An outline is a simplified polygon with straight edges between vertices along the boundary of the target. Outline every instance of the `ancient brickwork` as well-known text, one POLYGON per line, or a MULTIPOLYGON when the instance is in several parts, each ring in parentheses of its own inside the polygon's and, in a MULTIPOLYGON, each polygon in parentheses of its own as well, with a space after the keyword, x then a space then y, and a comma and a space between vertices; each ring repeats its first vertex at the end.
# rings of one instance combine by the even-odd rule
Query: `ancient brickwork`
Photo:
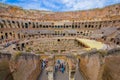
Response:
MULTIPOLYGON (((99 39, 101 39, 105 37, 106 39, 106 35, 103 33, 106 32, 101 29, 103 28, 110 27, 114 27, 117 28, 116 32, 119 32, 120 22, 120 4, 118 4, 106 7, 99 9, 94 9, 81 11, 65 12, 57 12, 41 11, 29 10, 25 10, 21 8, 7 5, 1 4, 0 5, 0 43, 9 42, 9 41, 25 39, 32 38, 42 38, 49 37, 47 38, 56 37, 78 37, 91 38, 98 39, 98 37, 100 37, 99 39), (97 34, 98 30, 101 30, 101 33, 98 33, 98 36, 97 34)), ((107 37, 108 40, 113 42, 114 43, 119 45, 120 44, 118 35, 116 35, 120 33, 115 33, 110 31, 113 36, 107 37)))

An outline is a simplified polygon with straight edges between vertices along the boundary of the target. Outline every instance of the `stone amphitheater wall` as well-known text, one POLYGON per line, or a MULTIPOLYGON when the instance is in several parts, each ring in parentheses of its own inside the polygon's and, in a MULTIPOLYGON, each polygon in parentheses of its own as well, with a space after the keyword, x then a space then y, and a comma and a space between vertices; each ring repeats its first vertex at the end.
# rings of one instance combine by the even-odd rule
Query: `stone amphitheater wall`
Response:
POLYGON ((86 75, 87 80, 118 80, 120 79, 119 74, 120 76, 119 72, 119 68, 120 62, 119 63, 120 53, 120 48, 115 48, 117 49, 112 49, 108 51, 98 51, 94 50, 87 53, 81 55, 80 58, 80 71, 82 71, 84 75, 85 77, 86 75))
POLYGON ((0 69, 1 69, 0 73, 1 73, 3 74, 2 68, 3 70, 4 68, 7 70, 4 70, 4 74, 2 77, 0 77, 1 80, 37 80, 38 77, 41 71, 41 64, 39 56, 31 54, 25 54, 27 53, 19 54, 21 53, 16 54, 16 57, 14 54, 14 56, 9 53, 7 53, 1 52, 0 55, 0 65, 1 65, 0 69), (7 60, 6 67, 5 65, 5 61, 7 60))

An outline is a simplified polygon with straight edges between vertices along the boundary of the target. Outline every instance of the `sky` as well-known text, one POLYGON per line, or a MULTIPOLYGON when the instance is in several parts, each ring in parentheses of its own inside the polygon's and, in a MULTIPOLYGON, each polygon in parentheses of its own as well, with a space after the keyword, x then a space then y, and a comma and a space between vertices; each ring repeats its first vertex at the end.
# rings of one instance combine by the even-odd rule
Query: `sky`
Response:
POLYGON ((55 12, 60 11, 58 12, 66 11, 70 11, 81 10, 85 10, 95 8, 101 8, 105 6, 114 4, 119 3, 120 3, 120 0, 0 0, 0 2, 12 5, 15 5, 21 7, 25 9, 29 9, 44 10, 53 11, 55 12))

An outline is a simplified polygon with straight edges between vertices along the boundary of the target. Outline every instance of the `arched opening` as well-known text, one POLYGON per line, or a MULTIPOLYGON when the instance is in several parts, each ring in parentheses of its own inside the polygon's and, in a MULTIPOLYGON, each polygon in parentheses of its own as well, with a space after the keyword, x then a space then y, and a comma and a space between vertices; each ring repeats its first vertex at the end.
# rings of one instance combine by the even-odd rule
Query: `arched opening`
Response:
POLYGON ((48 26, 51 27, 51 25, 48 26))
POLYGON ((113 38, 112 37, 110 41, 113 41, 115 39, 113 38))
POLYGON ((5 36, 7 40, 8 38, 8 33, 5 33, 5 36))
POLYGON ((93 24, 92 27, 93 28, 94 28, 93 24))
POLYGON ((39 28, 38 24, 37 23, 37 28, 39 28))
POLYGON ((58 39, 58 42, 60 42, 60 39, 58 39))
POLYGON ((115 44, 119 45, 120 43, 118 42, 115 44))
POLYGON ((74 25, 72 25, 72 28, 74 28, 74 25))
POLYGON ((63 33, 63 36, 65 36, 65 33, 63 33))
POLYGON ((68 26, 65 27, 68 28, 68 26))
POLYGON ((22 24, 22 28, 24 28, 23 22, 22 24))
POLYGON ((11 37, 12 35, 11 31, 10 33, 9 33, 11 37))
POLYGON ((25 46, 25 44, 23 42, 21 46, 22 46, 23 49, 25 46))
POLYGON ((75 28, 77 28, 77 25, 75 25, 75 28))
POLYGON ((18 34, 18 39, 20 39, 20 34, 18 34))
POLYGON ((92 25, 87 26, 90 28, 91 26, 92 25))
POLYGON ((101 27, 101 25, 99 25, 99 30, 101 27))
POLYGON ((18 28, 20 28, 20 26, 19 22, 17 22, 18 28))
POLYGON ((8 20, 8 24, 10 27, 11 29, 12 27, 11 22, 8 20))
POLYGON ((43 28, 45 28, 45 25, 43 25, 43 28))
POLYGON ((4 28, 3 24, 0 23, 0 28, 4 28))
POLYGON ((1 39, 4 39, 3 35, 2 34, 1 39))
POLYGON ((79 32, 82 34, 84 32, 79 32))
POLYGON ((25 24, 25 28, 28 28, 28 24, 26 22, 25 24))
POLYGON ((13 24, 16 22, 12 21, 13 24))
POLYGON ((28 23, 31 24, 31 22, 28 23))
POLYGON ((87 25, 85 25, 85 28, 87 28, 87 25))
POLYGON ((33 22, 33 28, 35 28, 35 24, 33 22))
POLYGON ((46 25, 46 28, 48 28, 48 25, 46 25))
POLYGON ((39 27, 42 28, 42 25, 40 23, 39 27))

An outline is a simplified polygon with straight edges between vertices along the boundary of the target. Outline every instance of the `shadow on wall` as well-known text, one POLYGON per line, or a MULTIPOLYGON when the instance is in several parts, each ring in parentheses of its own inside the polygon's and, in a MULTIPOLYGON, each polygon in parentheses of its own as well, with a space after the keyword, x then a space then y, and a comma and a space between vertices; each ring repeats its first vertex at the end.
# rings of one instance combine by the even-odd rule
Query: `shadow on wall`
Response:
POLYGON ((13 80, 12 74, 9 67, 9 63, 8 60, 2 59, 0 59, 0 80, 13 80))

